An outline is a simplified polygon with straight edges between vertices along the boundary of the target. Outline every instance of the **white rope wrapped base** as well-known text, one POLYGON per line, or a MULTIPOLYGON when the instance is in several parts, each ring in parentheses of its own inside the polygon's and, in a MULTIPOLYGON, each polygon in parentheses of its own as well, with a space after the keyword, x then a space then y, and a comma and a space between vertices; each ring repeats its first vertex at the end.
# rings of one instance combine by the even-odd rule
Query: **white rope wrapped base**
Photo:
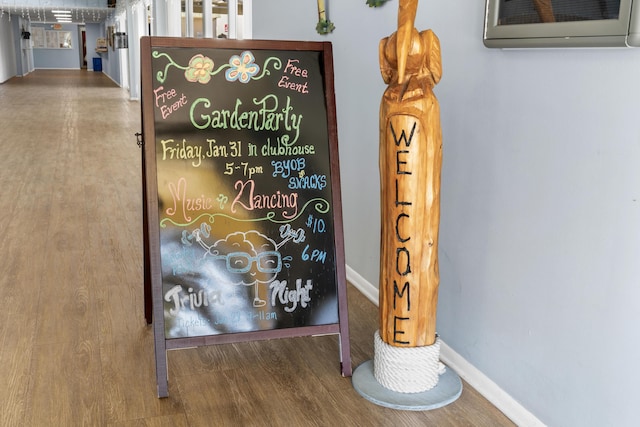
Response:
POLYGON ((389 345, 382 340, 377 330, 374 336, 374 378, 384 387, 395 392, 406 393, 420 393, 430 390, 438 384, 439 376, 444 373, 445 366, 439 361, 440 341, 437 337, 435 343, 429 346, 409 347, 397 347, 389 345))

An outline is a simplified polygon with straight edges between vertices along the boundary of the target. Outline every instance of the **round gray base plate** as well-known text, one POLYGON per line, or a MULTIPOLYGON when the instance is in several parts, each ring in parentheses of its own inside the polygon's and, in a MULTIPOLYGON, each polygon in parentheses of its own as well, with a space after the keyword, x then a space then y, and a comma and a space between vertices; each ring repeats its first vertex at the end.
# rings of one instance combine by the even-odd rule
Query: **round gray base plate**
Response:
POLYGON ((369 360, 356 368, 352 376, 352 383, 356 391, 366 399, 378 405, 390 408, 402 410, 420 411, 436 409, 444 406, 455 401, 461 395, 462 389, 462 383, 457 374, 447 367, 445 373, 440 375, 437 386, 427 391, 419 393, 401 393, 390 390, 382 386, 376 379, 373 372, 373 361, 369 360))

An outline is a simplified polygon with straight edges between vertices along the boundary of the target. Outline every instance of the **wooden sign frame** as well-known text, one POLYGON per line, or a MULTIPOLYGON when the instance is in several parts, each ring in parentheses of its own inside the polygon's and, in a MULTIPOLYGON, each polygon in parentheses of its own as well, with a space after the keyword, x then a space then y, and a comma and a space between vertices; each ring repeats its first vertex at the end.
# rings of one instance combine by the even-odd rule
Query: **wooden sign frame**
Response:
MULTIPOLYGON (((145 316, 148 323, 153 324, 155 347, 157 386, 158 397, 168 397, 168 379, 167 350, 200 346, 292 337, 334 334, 339 335, 340 357, 341 372, 343 376, 351 376, 351 366, 347 308, 346 275, 344 257, 344 243, 342 219, 337 134, 333 71, 332 45, 328 42, 307 42, 285 41, 204 39, 155 37, 142 37, 141 42, 141 63, 143 146, 142 168, 143 172, 143 211, 145 274, 144 292, 145 298, 145 316), (323 176, 322 170, 326 169, 326 188, 330 195, 325 202, 327 206, 313 216, 314 199, 309 193, 309 199, 304 206, 296 207, 296 216, 287 216, 282 211, 282 221, 276 221, 276 214, 273 210, 255 220, 247 218, 254 212, 244 212, 243 222, 260 221, 264 229, 278 226, 283 240, 298 243, 299 254, 291 252, 275 253, 279 251, 280 243, 270 247, 273 250, 263 253, 221 252, 216 245, 225 239, 224 232, 228 232, 226 238, 251 235, 255 237, 259 235, 266 242, 275 243, 271 236, 255 230, 247 231, 246 226, 240 231, 228 230, 234 225, 218 226, 221 222, 226 221, 230 224, 240 223, 237 218, 228 219, 228 211, 215 212, 215 209, 223 209, 223 203, 218 207, 214 207, 209 198, 188 213, 200 214, 199 207, 203 210, 202 217, 209 218, 209 222, 202 221, 200 227, 194 222, 178 223, 165 216, 170 210, 163 205, 161 192, 167 193, 166 179, 160 183, 159 174, 167 162, 166 150, 173 150, 166 147, 169 140, 173 145, 174 139, 162 139, 162 147, 158 142, 164 132, 181 132, 184 128, 187 136, 178 142, 174 150, 169 153, 175 155, 175 164, 186 169, 191 166, 179 164, 180 160, 193 161, 210 161, 208 175, 193 180, 203 194, 207 189, 207 178, 218 185, 221 180, 228 178, 224 174, 242 174, 235 162, 229 161, 223 164, 227 169, 222 173, 221 163, 215 163, 220 159, 208 159, 202 153, 195 157, 178 153, 192 139, 199 140, 192 145, 203 144, 202 135, 210 137, 207 141, 218 139, 224 142, 226 137, 221 137, 215 129, 196 126, 193 110, 197 108, 196 104, 201 98, 195 101, 193 95, 195 88, 203 94, 220 99, 228 99, 235 96, 233 90, 243 90, 244 97, 251 86, 243 83, 251 83, 252 73, 259 69, 265 85, 272 89, 277 78, 277 89, 296 91, 290 102, 288 94, 281 97, 288 101, 282 111, 294 112, 295 101, 304 108, 320 108, 326 112, 326 126, 321 129, 321 136, 326 131, 326 148, 320 137, 320 144, 316 141, 299 142, 317 148, 297 156, 298 164, 305 164, 311 168, 308 173, 314 172, 312 162, 315 153, 326 153, 326 163, 321 165, 315 176, 323 176), (175 248, 181 249, 180 241, 185 245, 191 245, 203 255, 192 263, 199 266, 204 263, 222 262, 215 266, 226 265, 227 270, 215 277, 236 274, 248 274, 248 268, 257 268, 262 274, 273 273, 260 284, 269 284, 273 290, 272 299, 259 300, 257 281, 254 293, 253 307, 264 306, 271 301, 271 308, 277 307, 280 311, 271 313, 277 320, 255 329, 243 330, 233 330, 239 324, 229 320, 229 331, 206 333, 214 327, 205 324, 204 333, 200 330, 192 336, 189 327, 177 328, 177 335, 173 336, 173 325, 184 325, 166 316, 172 312, 171 303, 174 312, 179 311, 181 307, 188 306, 190 297, 197 297, 196 292, 189 288, 190 295, 172 298, 166 290, 165 283, 170 275, 166 274, 167 268, 163 263, 163 252, 166 259, 171 258, 175 248), (295 268, 308 273, 317 280, 306 279, 307 287, 317 293, 315 297, 306 296, 304 305, 300 299, 284 308, 287 313, 282 311, 285 302, 292 302, 294 298, 300 298, 302 278, 288 277, 290 286, 295 289, 286 288, 281 294, 276 294, 276 286, 284 290, 287 280, 275 280, 284 270, 290 274, 303 274, 293 272, 295 268), (167 238, 161 236, 168 219, 171 227, 176 228, 175 236, 182 230, 182 240, 172 241, 172 246, 166 246, 167 238), (304 243, 306 238, 313 239, 321 235, 313 233, 325 232, 325 227, 329 232, 320 236, 329 247, 312 253, 313 247, 304 243), (164 122, 165 117, 180 109, 184 115, 190 109, 190 123, 164 122), (277 268, 261 267, 260 256, 267 254, 277 255, 277 268), (322 105, 306 105, 299 93, 308 93, 311 85, 317 93, 308 99, 322 105), (266 62, 258 63, 259 59, 268 55, 280 62, 280 68, 275 67, 269 70, 266 62), (335 313, 324 317, 317 314, 312 315, 291 313, 295 307, 298 313, 302 313, 301 306, 310 311, 314 310, 335 313), (308 71, 301 65, 312 60, 308 58, 317 58, 317 66, 310 67, 317 72, 315 77, 311 77, 312 71, 308 71), (209 56, 218 58, 220 54, 227 55, 229 65, 220 66, 221 61, 216 59, 215 72, 213 62, 209 56), (225 74, 220 71, 224 68, 231 69, 235 58, 239 73, 225 74), (318 215, 326 215, 322 221, 323 230, 317 230, 314 221, 318 221, 318 215), (212 228, 218 227, 222 232, 215 243, 212 228), (215 90, 206 85, 214 78, 219 79, 215 90), (300 223, 302 214, 308 215, 307 221, 300 223), (164 61, 161 66, 154 67, 154 61, 164 61), (229 258, 240 255, 239 261, 234 258, 233 265, 229 258), (167 82, 169 78, 174 79, 175 86, 167 82), (236 262, 244 263, 241 268, 236 268, 236 262), (256 67, 252 68, 252 60, 256 60, 256 67), (210 179, 217 173, 219 179, 210 179), (320 294, 326 290, 328 297, 320 294), (280 222, 284 225, 270 225, 280 222), (211 238, 206 243, 204 237, 211 238), (325 320, 315 321, 317 317, 325 320), (235 88, 228 94, 230 87, 235 88), (310 205, 308 212, 303 211, 310 205), (189 58, 187 67, 185 58, 189 58), (190 125, 198 127, 196 131, 190 125), (281 295, 279 301, 275 295, 281 295), (325 319, 332 319, 327 324, 325 319), (222 94, 218 90, 227 91, 222 94)), ((269 167, 255 167, 255 171, 262 173, 251 182, 252 186, 269 185, 270 180, 280 185, 279 179, 285 176, 277 160, 277 154, 269 154, 268 160, 275 159, 274 170, 265 170, 269 167), (282 171, 282 176, 277 175, 282 171)), ((262 138, 270 139, 263 134, 253 134, 253 151, 249 150, 248 154, 256 157, 246 159, 263 162, 267 161, 256 148, 262 138)), ((248 287, 248 283, 242 282, 246 287, 238 287, 236 282, 230 285, 221 280, 205 282, 212 287, 235 286, 235 294, 248 287)), ((299 187, 293 186, 301 191, 295 193, 295 200, 304 200, 304 191, 314 192, 308 188, 321 188, 304 186, 299 187)), ((308 119, 309 126, 316 126, 323 121, 314 115, 308 119)), ((240 179, 234 183, 236 188, 243 188, 250 181, 240 179)), ((173 195, 176 191, 176 182, 171 182, 169 189, 173 195)), ((302 179, 306 171, 294 168, 302 179)), ((235 105, 242 104, 239 94, 235 105)), ((301 128, 302 115, 300 113, 298 124, 301 128)), ((221 150, 222 158, 230 154, 221 150)), ((253 316, 264 317, 257 311, 253 316)), ((181 178, 184 185, 186 188, 186 178, 181 178)), ((322 159, 325 154, 319 154, 318 159, 322 159)), ((200 172, 190 172, 190 177, 200 172)), ((209 319, 202 323, 212 323, 209 319)), ((244 301, 245 306, 252 306, 244 301)), ((210 141, 208 149, 212 150, 210 141)), ((198 276, 194 272, 190 276, 198 276)), ((257 82, 255 88, 260 88, 257 82)), ((285 159, 290 159, 290 153, 285 159)), ((278 190, 277 195, 283 194, 278 190)), ((172 276, 171 280, 178 280, 172 276)), ((198 193, 195 198, 201 197, 198 193)), ((195 308, 192 302, 191 309, 195 308)), ((213 305, 211 297, 209 302, 213 305)))

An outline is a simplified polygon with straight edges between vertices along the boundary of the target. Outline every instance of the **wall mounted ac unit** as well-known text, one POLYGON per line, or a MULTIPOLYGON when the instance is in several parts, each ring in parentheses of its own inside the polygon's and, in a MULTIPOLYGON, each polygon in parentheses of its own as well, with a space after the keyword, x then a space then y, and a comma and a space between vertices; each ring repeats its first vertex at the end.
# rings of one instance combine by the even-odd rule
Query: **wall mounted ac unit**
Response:
POLYGON ((563 47, 633 47, 640 46, 640 0, 486 0, 486 7, 484 33, 484 45, 491 48, 540 48, 563 47))

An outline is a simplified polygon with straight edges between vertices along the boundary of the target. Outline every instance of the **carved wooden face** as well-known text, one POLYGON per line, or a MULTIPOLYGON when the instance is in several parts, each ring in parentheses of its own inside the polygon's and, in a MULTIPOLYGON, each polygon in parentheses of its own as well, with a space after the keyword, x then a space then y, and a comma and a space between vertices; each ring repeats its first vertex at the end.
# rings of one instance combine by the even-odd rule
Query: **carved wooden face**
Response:
MULTIPOLYGON (((439 41, 436 35, 430 30, 419 32, 414 28, 411 34, 410 42, 408 45, 407 57, 404 75, 408 77, 414 76, 423 81, 430 81, 429 85, 435 85, 440 81, 442 70, 439 41)), ((384 82, 388 84, 399 79, 398 62, 398 53, 397 32, 388 37, 381 40, 379 46, 379 55, 381 72, 384 82)))
MULTIPOLYGON (((417 72, 424 64, 426 49, 417 30, 414 28, 411 36, 407 58, 406 73, 409 74, 417 72)), ((397 63, 398 59, 397 50, 397 33, 393 33, 386 41, 384 52, 385 58, 390 66, 397 69, 397 63)))

